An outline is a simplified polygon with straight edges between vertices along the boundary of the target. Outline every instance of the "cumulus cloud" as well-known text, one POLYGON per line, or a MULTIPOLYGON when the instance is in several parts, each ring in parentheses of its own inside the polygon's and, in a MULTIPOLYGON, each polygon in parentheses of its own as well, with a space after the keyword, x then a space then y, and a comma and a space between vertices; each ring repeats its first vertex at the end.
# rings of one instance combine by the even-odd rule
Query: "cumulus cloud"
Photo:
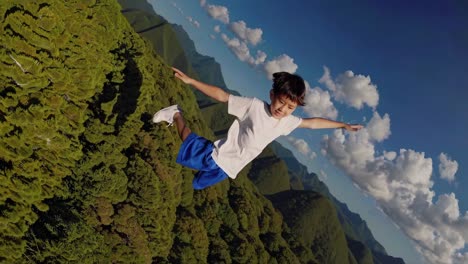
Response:
POLYGON ((234 38, 230 39, 226 34, 222 34, 221 36, 223 40, 231 51, 238 57, 238 59, 245 62, 246 61, 251 57, 249 48, 247 47, 246 43, 239 40, 240 39, 234 38))
POLYGON ((232 52, 236 55, 238 59, 244 62, 247 62, 250 66, 254 66, 258 65, 263 64, 267 56, 263 51, 258 50, 256 55, 254 58, 250 53, 250 51, 245 42, 238 39, 239 38, 234 38, 230 39, 226 34, 221 34, 221 37, 231 51, 232 52))
POLYGON ((283 54, 271 60, 267 61, 267 54, 261 50, 257 50, 255 56, 251 56, 250 50, 246 42, 235 37, 230 39, 226 34, 222 33, 221 36, 222 39, 225 43, 232 53, 236 55, 238 59, 249 64, 252 67, 258 67, 262 69, 270 80, 272 79, 272 74, 276 72, 284 71, 288 72, 293 73, 297 70, 298 66, 294 62, 292 58, 285 54, 283 54))
POLYGON ((267 57, 267 54, 264 52, 260 50, 258 50, 256 56, 256 57, 253 64, 255 65, 259 65, 264 63, 267 57))
POLYGON ((378 104, 379 96, 376 85, 372 84, 369 76, 356 75, 351 71, 347 71, 337 77, 334 81, 330 74, 330 70, 326 67, 324 67, 324 73, 319 82, 323 84, 332 92, 333 96, 337 101, 342 102, 357 109, 361 109, 366 104, 370 107, 375 109, 378 104))
POLYGON ((397 154, 396 152, 392 151, 386 152, 388 151, 384 151, 384 158, 390 161, 392 161, 396 158, 397 154))
POLYGON ((373 117, 370 121, 367 126, 367 129, 371 138, 371 140, 376 140, 374 141, 380 142, 386 139, 390 136, 391 132, 390 131, 390 119, 388 114, 386 114, 382 118, 377 112, 373 112, 373 117))
POLYGON ((223 6, 213 5, 206 5, 205 9, 211 17, 222 22, 222 23, 227 24, 229 23, 229 12, 227 8, 223 6))
POLYGON ((367 126, 359 131, 349 134, 340 130, 335 130, 333 134, 324 136, 321 145, 321 152, 334 164, 350 176, 360 189, 375 198, 379 206, 398 226, 406 235, 416 242, 417 248, 430 263, 445 264, 463 263, 466 259, 466 254, 461 251, 465 246, 468 236, 468 211, 463 217, 460 213, 457 199, 453 193, 436 196, 431 178, 433 171, 433 163, 431 158, 426 157, 424 152, 419 152, 409 149, 400 149, 398 153, 391 151, 379 155, 375 150, 375 143, 386 138, 390 133, 388 116, 381 117, 376 112, 367 126))
POLYGON ((302 154, 306 156, 309 155, 310 152, 311 154, 311 150, 308 144, 305 140, 296 138, 291 136, 287 136, 286 138, 289 143, 293 146, 302 154))
POLYGON ((336 119, 338 115, 338 112, 331 101, 331 97, 328 91, 325 91, 318 87, 311 89, 309 84, 306 80, 306 86, 305 105, 306 106, 302 107, 304 112, 311 117, 322 117, 332 119, 336 119))
POLYGON ((254 46, 261 42, 263 33, 262 29, 258 28, 252 29, 247 27, 246 23, 243 21, 238 21, 230 24, 229 28, 237 37, 246 42, 254 46))
POLYGON ((311 160, 315 159, 317 157, 317 153, 311 150, 308 144, 305 140, 296 138, 291 136, 287 136, 286 139, 288 142, 302 154, 307 157, 311 160))
MULTIPOLYGON (((262 40, 263 31, 259 28, 250 29, 245 21, 240 20, 229 25, 229 29, 237 36, 232 38, 225 34, 221 34, 221 37, 227 46, 236 57, 240 60, 247 63, 252 67, 256 67, 262 69, 270 80, 272 79, 272 74, 279 71, 284 71, 294 73, 298 67, 292 58, 285 54, 280 55, 272 60, 266 61, 267 54, 261 50, 257 50, 255 56, 251 55, 248 45, 257 46, 262 40)), ((220 21, 225 24, 229 24, 229 10, 224 6, 210 5, 205 2, 207 1, 200 1, 200 4, 212 18, 220 21)), ((214 31, 219 34, 221 31, 219 26, 215 26, 214 31)))
POLYGON ((272 74, 276 72, 285 71, 291 73, 295 73, 299 66, 295 64, 293 59, 287 55, 286 54, 282 54, 274 59, 266 62, 264 65, 264 70, 267 75, 269 79, 272 79, 272 74))
POLYGON ((440 162, 438 167, 440 176, 441 178, 446 180, 450 182, 454 180, 455 180, 455 175, 458 169, 458 162, 450 159, 445 153, 441 153, 439 156, 439 160, 440 162))
POLYGON ((214 40, 215 38, 216 40, 216 36, 212 34, 208 35, 210 36, 210 38, 214 40))

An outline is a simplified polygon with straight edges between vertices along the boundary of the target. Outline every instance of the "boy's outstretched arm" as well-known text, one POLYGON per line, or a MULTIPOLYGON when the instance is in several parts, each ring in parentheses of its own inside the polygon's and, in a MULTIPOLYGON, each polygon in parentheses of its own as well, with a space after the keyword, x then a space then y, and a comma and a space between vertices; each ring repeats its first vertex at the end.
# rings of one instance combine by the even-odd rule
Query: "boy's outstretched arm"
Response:
POLYGON ((174 71, 174 76, 182 81, 187 84, 192 85, 192 86, 206 95, 220 102, 224 103, 228 102, 229 96, 230 94, 218 87, 201 82, 191 78, 185 74, 181 71, 173 67, 172 66, 172 70, 174 71))
POLYGON ((298 126, 301 128, 317 129, 330 128, 343 128, 347 130, 348 131, 356 131, 360 130, 363 126, 362 125, 354 124, 348 124, 341 122, 330 120, 324 118, 320 118, 316 117, 318 118, 303 118, 301 124, 298 126))

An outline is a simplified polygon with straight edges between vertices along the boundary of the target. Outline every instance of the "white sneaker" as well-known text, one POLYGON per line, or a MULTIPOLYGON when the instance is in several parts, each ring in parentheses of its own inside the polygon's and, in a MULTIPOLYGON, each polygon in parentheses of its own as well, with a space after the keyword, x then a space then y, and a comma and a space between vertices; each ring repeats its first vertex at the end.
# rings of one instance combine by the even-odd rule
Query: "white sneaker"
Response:
POLYGON ((167 107, 160 110, 154 114, 152 121, 155 123, 159 123, 163 121, 164 121, 170 124, 168 126, 172 125, 174 115, 178 112, 180 112, 178 105, 174 105, 167 107))

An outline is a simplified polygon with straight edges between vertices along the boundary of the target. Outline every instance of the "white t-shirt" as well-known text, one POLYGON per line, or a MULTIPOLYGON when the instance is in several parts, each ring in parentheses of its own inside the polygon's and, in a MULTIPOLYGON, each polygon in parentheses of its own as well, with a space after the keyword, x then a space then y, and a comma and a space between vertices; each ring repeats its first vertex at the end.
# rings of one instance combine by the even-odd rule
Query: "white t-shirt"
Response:
POLYGON ((279 136, 288 134, 298 127, 302 119, 292 115, 279 119, 275 119, 270 113, 268 104, 256 98, 250 98, 230 95, 228 102, 228 113, 236 117, 227 134, 227 138, 218 140, 214 144, 215 147, 212 154, 212 158, 217 164, 229 177, 234 179, 241 170, 252 160, 261 153, 265 147, 279 136))

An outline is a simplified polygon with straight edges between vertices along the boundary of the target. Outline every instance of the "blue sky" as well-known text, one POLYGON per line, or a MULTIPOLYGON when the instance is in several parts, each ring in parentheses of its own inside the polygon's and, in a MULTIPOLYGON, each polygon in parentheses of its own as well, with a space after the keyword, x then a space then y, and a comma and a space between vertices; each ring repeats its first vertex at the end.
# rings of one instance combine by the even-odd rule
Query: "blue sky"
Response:
POLYGON ((294 113, 300 116, 321 116, 348 122, 363 123, 367 128, 352 135, 337 130, 315 131, 296 130, 290 137, 279 139, 281 143, 293 150, 299 159, 326 182, 333 194, 365 219, 376 237, 392 255, 404 258, 407 263, 468 263, 468 253, 462 251, 468 239, 468 194, 462 191, 467 187, 468 141, 464 132, 468 130, 468 103, 468 74, 465 73, 468 65, 468 5, 458 1, 413 1, 409 3, 365 1, 259 1, 211 1, 151 0, 157 12, 173 23, 181 24, 194 41, 200 53, 214 57, 221 65, 227 86, 247 96, 255 96, 267 101, 270 84, 269 73, 280 70, 296 72, 308 82, 309 106, 294 113))

